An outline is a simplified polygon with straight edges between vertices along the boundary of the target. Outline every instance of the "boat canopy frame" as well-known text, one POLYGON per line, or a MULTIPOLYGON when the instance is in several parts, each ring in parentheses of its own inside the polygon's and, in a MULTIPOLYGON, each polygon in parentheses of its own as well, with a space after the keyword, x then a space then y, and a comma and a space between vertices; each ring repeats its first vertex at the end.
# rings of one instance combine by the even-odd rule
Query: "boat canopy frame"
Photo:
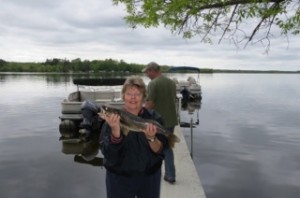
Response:
POLYGON ((193 71, 199 73, 200 73, 201 69, 200 71, 200 68, 189 66, 176 66, 172 67, 167 71, 171 73, 174 72, 189 71, 193 71))
POLYGON ((199 82, 200 77, 199 75, 201 70, 199 69, 201 68, 189 66, 174 66, 172 67, 166 72, 171 73, 178 73, 184 71, 192 71, 197 73, 198 74, 197 78, 197 82, 199 82))
POLYGON ((73 83, 78 86, 80 85, 93 86, 114 86, 123 85, 126 79, 124 78, 85 78, 81 79, 73 79, 73 83))
POLYGON ((82 86, 118 86, 123 85, 126 79, 124 78, 84 78, 80 79, 73 79, 73 84, 77 85, 77 92, 79 92, 79 87, 82 86))

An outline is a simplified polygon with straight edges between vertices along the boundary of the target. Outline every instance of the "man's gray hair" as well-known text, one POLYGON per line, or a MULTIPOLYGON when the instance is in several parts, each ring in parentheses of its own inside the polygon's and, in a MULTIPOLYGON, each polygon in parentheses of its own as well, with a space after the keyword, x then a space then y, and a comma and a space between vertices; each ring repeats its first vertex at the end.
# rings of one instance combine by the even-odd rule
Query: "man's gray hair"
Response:
POLYGON ((141 71, 143 72, 150 70, 159 71, 160 71, 160 65, 155 62, 152 62, 148 63, 146 67, 141 71))

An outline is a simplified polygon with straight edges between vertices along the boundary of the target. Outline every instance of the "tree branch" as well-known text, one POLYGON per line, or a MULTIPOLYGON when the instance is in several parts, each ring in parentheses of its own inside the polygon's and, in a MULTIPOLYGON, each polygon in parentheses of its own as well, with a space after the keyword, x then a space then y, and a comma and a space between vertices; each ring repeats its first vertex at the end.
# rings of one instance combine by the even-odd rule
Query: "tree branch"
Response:
POLYGON ((237 9, 239 5, 237 5, 239 4, 235 5, 234 10, 233 10, 229 21, 224 31, 223 32, 222 36, 220 37, 222 38, 220 38, 218 43, 220 44, 220 42, 221 42, 223 38, 231 23, 235 14, 237 9))

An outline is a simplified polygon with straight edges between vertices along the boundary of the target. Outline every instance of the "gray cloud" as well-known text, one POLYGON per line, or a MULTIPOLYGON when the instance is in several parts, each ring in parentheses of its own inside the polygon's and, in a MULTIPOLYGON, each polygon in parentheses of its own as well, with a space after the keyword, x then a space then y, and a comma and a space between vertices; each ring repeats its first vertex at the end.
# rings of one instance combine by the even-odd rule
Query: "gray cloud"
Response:
POLYGON ((265 48, 260 45, 250 45, 245 49, 238 49, 231 43, 224 41, 220 44, 216 43, 212 45, 201 43, 199 36, 189 40, 184 39, 179 35, 174 35, 162 27, 148 29, 141 27, 134 29, 129 28, 123 19, 126 14, 123 5, 113 6, 111 0, 66 0, 62 1, 56 0, 9 0, 0 0, 1 5, 0 20, 0 58, 9 61, 44 61, 48 58, 87 59, 102 59, 111 58, 124 61, 145 64, 153 60, 162 64, 173 65, 188 65, 208 68, 243 69, 256 69, 267 70, 271 69, 282 70, 300 70, 296 60, 300 52, 298 39, 291 36, 288 44, 286 38, 279 38, 271 40, 271 48, 269 54, 264 54, 265 48))

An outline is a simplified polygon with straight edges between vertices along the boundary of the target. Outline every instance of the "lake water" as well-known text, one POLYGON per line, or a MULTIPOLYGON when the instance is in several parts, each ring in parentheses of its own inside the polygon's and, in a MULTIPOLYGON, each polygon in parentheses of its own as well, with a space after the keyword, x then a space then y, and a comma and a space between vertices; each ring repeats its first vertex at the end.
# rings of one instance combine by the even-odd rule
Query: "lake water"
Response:
MULTIPOLYGON (((300 74, 200 74, 200 82, 202 89, 202 103, 200 109, 196 109, 192 115, 185 111, 181 112, 181 121, 186 122, 199 120, 199 124, 193 130, 193 145, 189 128, 182 128, 186 141, 192 148, 194 161, 206 194, 207 198, 299 198, 300 187, 300 74)), ((0 74, 0 123, 0 198, 58 198, 105 197, 105 169, 97 166, 76 162, 74 155, 63 153, 59 130, 60 103, 70 92, 77 89, 72 83, 72 76, 52 75, 32 75, 0 74)), ((177 79, 186 79, 188 75, 177 75, 177 79)))

